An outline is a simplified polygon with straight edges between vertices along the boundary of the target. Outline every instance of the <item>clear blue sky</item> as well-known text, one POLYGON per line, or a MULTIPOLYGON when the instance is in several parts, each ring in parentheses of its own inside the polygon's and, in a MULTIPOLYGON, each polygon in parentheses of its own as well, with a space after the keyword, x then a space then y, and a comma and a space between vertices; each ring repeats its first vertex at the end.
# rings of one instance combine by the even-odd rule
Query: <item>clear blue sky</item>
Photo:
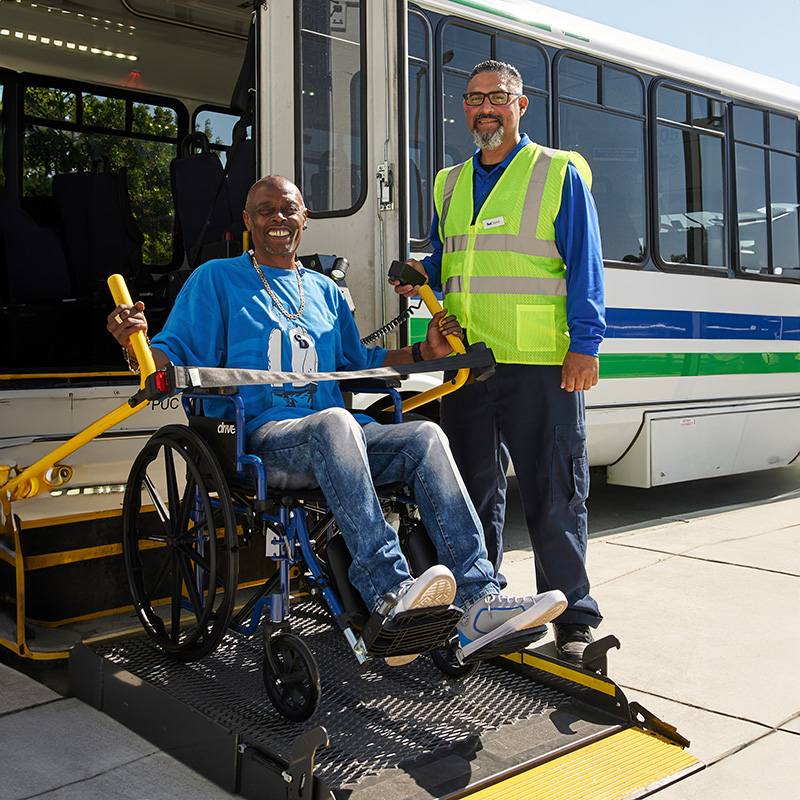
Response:
POLYGON ((800 0, 662 0, 536 0, 541 4, 713 58, 800 85, 800 0))

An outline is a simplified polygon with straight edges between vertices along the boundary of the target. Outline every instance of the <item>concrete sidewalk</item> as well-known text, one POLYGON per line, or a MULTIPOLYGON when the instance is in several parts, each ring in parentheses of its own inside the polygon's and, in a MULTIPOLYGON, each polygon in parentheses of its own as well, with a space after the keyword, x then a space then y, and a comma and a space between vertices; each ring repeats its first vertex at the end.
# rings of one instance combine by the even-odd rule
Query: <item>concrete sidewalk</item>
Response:
MULTIPOLYGON (((656 794, 660 800, 799 800, 800 791, 800 498, 796 492, 784 500, 670 521, 656 527, 621 532, 589 540, 588 569, 605 620, 596 635, 615 634, 623 647, 609 653, 609 676, 633 699, 670 724, 691 741, 690 751, 707 765, 706 769, 656 794)), ((504 570, 509 580, 509 590, 521 594, 529 590, 533 567, 531 553, 518 549, 505 554, 504 570)), ((554 653, 551 642, 542 643, 543 652, 554 653)))
POLYGON ((74 698, 66 698, 6 665, 0 664, 0 740, 2 747, 0 758, 0 796, 5 800, 26 800, 31 797, 50 800, 154 800, 221 800, 234 797, 102 713, 74 698))
MULTIPOLYGON (((609 673, 631 700, 636 700, 692 741, 690 751, 709 767, 656 795, 664 800, 798 800, 800 796, 800 628, 797 611, 800 594, 800 493, 774 501, 662 521, 655 527, 626 530, 590 539, 588 559, 595 593, 605 617, 600 633, 617 635, 623 649, 609 653, 609 673)), ((66 698, 10 668, 0 664, 0 795, 6 800, 45 798, 52 800, 217 800, 230 795, 106 716, 74 698, 66 698)), ((529 549, 507 551, 504 566, 512 593, 530 592, 533 568, 529 549)), ((538 646, 552 653, 552 644, 546 641, 538 646)))

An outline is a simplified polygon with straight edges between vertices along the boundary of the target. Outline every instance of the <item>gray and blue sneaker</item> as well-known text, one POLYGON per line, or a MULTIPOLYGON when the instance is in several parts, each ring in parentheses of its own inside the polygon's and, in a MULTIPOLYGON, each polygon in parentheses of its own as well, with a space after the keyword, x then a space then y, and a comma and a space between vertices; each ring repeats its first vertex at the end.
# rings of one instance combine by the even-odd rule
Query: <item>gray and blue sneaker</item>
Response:
POLYGON ((558 589, 532 596, 515 597, 502 595, 488 595, 480 599, 469 608, 457 626, 462 656, 466 658, 487 645, 516 632, 542 625, 554 619, 567 608, 566 596, 558 589))

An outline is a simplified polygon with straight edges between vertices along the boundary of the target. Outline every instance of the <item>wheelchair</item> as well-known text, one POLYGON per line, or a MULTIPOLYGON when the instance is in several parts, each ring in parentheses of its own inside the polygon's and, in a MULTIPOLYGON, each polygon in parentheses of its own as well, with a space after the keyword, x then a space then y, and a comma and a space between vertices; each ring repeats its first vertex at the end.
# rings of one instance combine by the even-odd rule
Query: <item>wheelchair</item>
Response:
MULTIPOLYGON (((456 678, 470 677, 481 659, 497 653, 487 652, 479 659, 460 661, 455 628, 464 611, 456 606, 416 609, 390 616, 398 598, 389 593, 372 614, 347 578, 351 557, 321 491, 272 491, 261 459, 245 452, 244 405, 235 387, 185 391, 182 396, 189 424, 164 426, 151 437, 132 465, 123 505, 123 558, 135 609, 146 632, 159 648, 181 662, 196 661, 213 652, 229 629, 250 636, 261 627, 264 653, 263 678, 267 695, 280 715, 296 723, 308 719, 320 704, 321 672, 311 650, 291 629, 292 595, 307 595, 327 608, 358 662, 427 652, 444 675, 456 678), (261 533, 266 536, 266 555, 275 565, 272 573, 260 586, 243 589, 246 598, 240 607, 239 551, 261 533), (202 403, 211 396, 231 403, 231 419, 205 417, 202 403)), ((435 549, 423 527, 406 486, 376 486, 385 513, 396 516, 400 540, 413 574, 418 575, 437 561, 435 549)), ((396 422, 401 418, 401 399, 394 386, 368 386, 357 389, 390 395, 396 422)))

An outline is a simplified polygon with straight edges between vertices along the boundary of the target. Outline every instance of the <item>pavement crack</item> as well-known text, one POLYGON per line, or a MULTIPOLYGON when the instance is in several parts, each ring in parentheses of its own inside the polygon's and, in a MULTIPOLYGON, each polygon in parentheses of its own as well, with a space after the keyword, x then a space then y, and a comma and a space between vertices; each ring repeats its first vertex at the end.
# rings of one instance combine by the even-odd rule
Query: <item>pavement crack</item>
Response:
POLYGON ((12 716, 16 714, 22 713, 44 707, 61 701, 65 699, 64 697, 57 697, 52 699, 34 703, 21 707, 12 709, 4 712, 0 712, 0 719, 12 716))
MULTIPOLYGON (((694 709, 717 716, 754 725, 762 729, 762 732, 743 743, 723 753, 707 763, 714 763, 739 751, 770 734, 780 730, 780 725, 774 726, 743 716, 729 713, 697 704, 675 699, 658 693, 645 690, 630 685, 618 684, 621 688, 636 692, 639 694, 675 703, 684 707, 694 709)), ((786 724, 792 717, 785 721, 780 724, 786 724)))
MULTIPOLYGON (((651 568, 654 564, 650 563, 649 564, 641 566, 615 576, 604 581, 593 582, 593 585, 600 586, 612 583, 622 578, 628 577, 635 574, 651 568)), ((666 553, 667 558, 660 558, 656 563, 662 563, 675 555, 671 553, 666 553)), ((657 551, 648 551, 652 553, 657 551)))
POLYGON ((46 798, 57 793, 68 787, 80 786, 96 779, 101 776, 112 774, 118 770, 127 768, 134 764, 146 760, 159 752, 155 750, 151 752, 126 762, 126 763, 117 765, 112 768, 100 771, 86 777, 57 786, 47 790, 23 797, 18 800, 35 800, 38 798, 46 798))
MULTIPOLYGON (((774 574, 783 575, 791 577, 800 577, 798 573, 794 572, 740 563, 696 555, 693 555, 691 550, 683 553, 678 553, 629 543, 617 542, 607 542, 607 544, 614 546, 638 550, 643 552, 654 553, 671 557, 680 558, 699 561, 707 563, 713 563, 774 574)), ((730 541, 742 541, 745 539, 731 539, 730 541)))

